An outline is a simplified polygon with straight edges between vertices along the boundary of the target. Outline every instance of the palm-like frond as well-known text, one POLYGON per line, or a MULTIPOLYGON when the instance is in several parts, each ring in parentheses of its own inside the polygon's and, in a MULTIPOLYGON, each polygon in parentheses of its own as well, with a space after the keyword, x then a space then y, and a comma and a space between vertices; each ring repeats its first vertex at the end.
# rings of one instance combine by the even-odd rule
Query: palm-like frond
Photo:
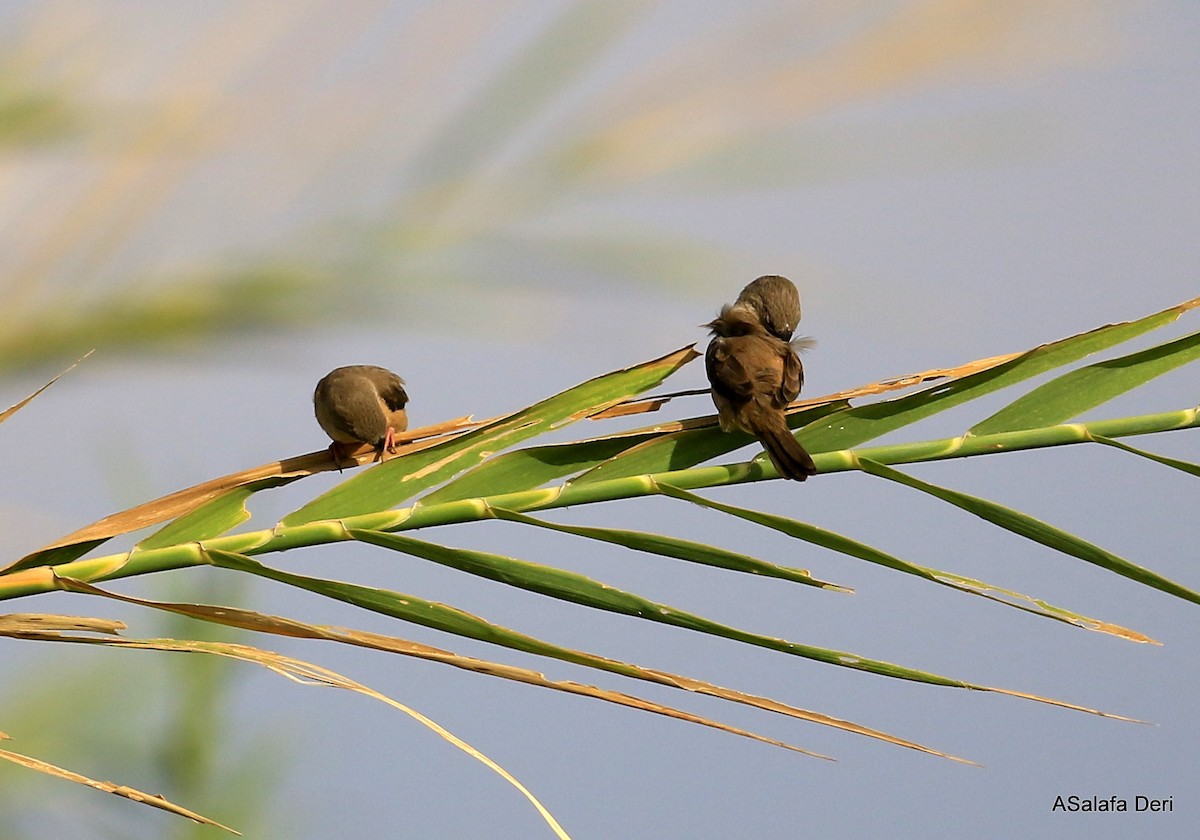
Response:
MULTIPOLYGON (((558 531, 581 541, 610 542, 633 550, 826 589, 848 590, 800 570, 670 535, 558 522, 532 514, 618 499, 657 495, 746 520, 807 543, 1068 624, 1140 642, 1154 641, 1138 632, 992 584, 917 564, 818 525, 709 499, 695 490, 776 478, 768 459, 708 466, 701 463, 746 444, 746 439, 714 429, 711 418, 692 418, 576 442, 511 448, 587 416, 604 415, 659 383, 696 354, 688 349, 593 379, 507 416, 475 425, 451 422, 455 431, 410 445, 395 457, 341 482, 266 530, 236 531, 249 515, 244 504, 251 495, 333 465, 321 452, 291 460, 308 468, 248 471, 246 481, 211 482, 135 509, 136 515, 111 517, 105 530, 88 530, 14 562, 0 573, 0 598, 62 589, 100 594, 96 582, 196 565, 211 565, 272 580, 384 615, 506 648, 731 700, 829 725, 938 755, 946 754, 863 725, 539 639, 461 610, 398 591, 289 572, 263 562, 263 555, 347 540, 378 546, 589 608, 614 612, 868 673, 937 685, 991 691, 1112 717, 1120 716, 1010 688, 996 688, 862 655, 776 638, 716 621, 564 569, 492 552, 459 548, 410 536, 417 529, 487 520, 558 531), (81 556, 109 536, 175 518, 128 552, 93 559, 81 556)), ((960 437, 860 447, 867 441, 1069 364, 1170 323, 1200 303, 1200 297, 1136 321, 1106 326, 1026 351, 964 366, 958 375, 908 393, 858 405, 843 396, 796 406, 790 419, 822 473, 854 470, 921 491, 1009 531, 1187 601, 1200 602, 1199 593, 1036 517, 905 473, 896 465, 1097 441, 1196 474, 1200 467, 1133 449, 1116 438, 1200 426, 1196 407, 1139 416, 1064 423, 1163 373, 1197 358, 1198 333, 1068 371, 1011 400, 960 437)), ((575 691, 499 663, 473 664, 394 639, 388 641, 226 607, 169 605, 121 596, 124 600, 249 629, 406 652, 524 682, 575 691)), ((762 739, 747 732, 598 688, 588 695, 762 739)), ((819 478, 787 493, 819 493, 819 478)), ((630 405, 657 408, 670 397, 630 405)), ((883 384, 857 390, 869 394, 888 390, 883 384)))

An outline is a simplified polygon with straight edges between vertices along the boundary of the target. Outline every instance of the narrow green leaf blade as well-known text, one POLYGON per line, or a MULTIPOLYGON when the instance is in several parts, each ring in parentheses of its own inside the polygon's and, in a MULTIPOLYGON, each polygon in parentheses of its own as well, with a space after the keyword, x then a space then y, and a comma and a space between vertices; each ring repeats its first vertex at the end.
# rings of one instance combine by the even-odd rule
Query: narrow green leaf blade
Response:
MULTIPOLYGON (((848 721, 803 709, 764 697, 745 693, 681 675, 637 665, 555 645, 490 622, 469 613, 402 593, 294 574, 266 566, 242 554, 217 550, 208 553, 208 561, 219 567, 256 575, 399 619, 511 649, 543 656, 676 689, 702 694, 803 720, 828 726, 952 760, 973 763, 961 758, 848 721)), ((972 687, 1102 715, 1098 711, 1039 697, 1001 689, 972 687)), ((64 588, 73 588, 77 582, 72 580, 64 588)), ((387 638, 373 633, 375 639, 387 638)))
POLYGON ((841 651, 812 646, 741 630, 593 580, 582 575, 553 567, 480 551, 451 548, 398 534, 350 529, 349 533, 356 539, 412 555, 512 586, 585 606, 640 618, 753 645, 829 664, 861 670, 880 675, 944 686, 970 687, 963 681, 841 651))
MULTIPOLYGON (((658 703, 620 692, 568 682, 550 680, 538 672, 497 662, 464 656, 398 637, 334 626, 312 624, 281 616, 255 612, 224 605, 154 601, 110 592, 66 577, 60 580, 64 589, 98 596, 225 626, 288 637, 321 640, 418 658, 456 667, 470 672, 605 701, 637 710, 650 712, 709 727, 815 757, 832 760, 827 756, 658 703)), ((885 735, 884 740, 900 744, 898 739, 885 735)))
POLYGON ((1081 414, 1178 367, 1200 358, 1200 333, 1194 333, 1172 341, 1114 359, 1108 360, 1066 373, 1024 395, 970 429, 969 433, 980 435, 1044 427, 1069 420, 1081 414))
POLYGON ((1146 585, 1191 602, 1200 604, 1200 594, 1158 574, 1034 517, 985 499, 926 482, 872 460, 856 457, 856 462, 862 471, 914 488, 954 505, 998 526, 1029 539, 1146 585))
POLYGON ((817 453, 851 448, 929 416, 1041 374, 1175 321, 1185 312, 1200 305, 1199 297, 1135 321, 1112 324, 1034 348, 1003 364, 899 398, 848 409, 817 421, 798 436, 811 453, 817 453))
MULTIPOLYGON (((254 574, 304 589, 369 610, 466 637, 632 677, 697 690, 703 689, 686 681, 662 679, 663 673, 595 655, 560 647, 489 622, 458 609, 396 592, 295 574, 261 564, 244 555, 218 550, 205 550, 206 557, 212 564, 224 568, 254 574)), ((852 654, 824 651, 839 660, 834 664, 930 684, 994 692, 1101 716, 1127 720, 1132 719, 1053 699, 1008 689, 979 685, 872 660, 864 660, 852 654), (880 666, 882 670, 872 671, 874 665, 880 666)), ((759 637, 781 651, 801 655, 802 646, 775 639, 759 637)), ((375 532, 361 532, 372 537, 395 537, 399 535, 375 532)), ((412 543, 439 549, 445 548, 413 539, 412 543)), ((733 699, 725 692, 713 695, 733 699)), ((395 544, 396 550, 411 553, 395 544)), ((784 706, 776 711, 790 713, 784 706)))
POLYGON ((1070 611, 1018 592, 975 579, 915 564, 840 534, 790 518, 726 504, 695 494, 661 481, 656 481, 655 485, 661 494, 741 518, 822 547, 974 595, 1039 616, 1056 620, 1089 630, 1105 633, 1141 643, 1160 644, 1155 640, 1134 630, 1070 611))
POLYGON ((735 571, 778 578, 816 587, 846 592, 852 592, 848 588, 814 578, 808 570, 781 566, 746 555, 693 541, 669 537, 665 535, 619 529, 569 525, 536 518, 499 507, 489 506, 489 512, 496 518, 547 529, 622 546, 635 550, 735 571))
POLYGON ((1154 461, 1161 464, 1200 478, 1200 464, 1179 460, 1147 451, 1099 434, 1090 434, 1089 436, 1093 441, 1119 449, 1154 461))
MULTIPOLYGON (((204 551, 208 561, 221 568, 253 574, 305 590, 367 610, 441 631, 530 653, 549 656, 578 664, 593 665, 588 656, 529 637, 448 605, 426 600, 407 593, 296 574, 263 564, 245 555, 212 549, 204 551)), ((614 672, 634 676, 634 669, 611 668, 614 672)))
POLYGON ((336 519, 388 509, 457 473, 475 466, 495 453, 541 433, 558 428, 656 386, 677 369, 699 355, 691 345, 660 358, 594 378, 488 425, 436 446, 392 459, 352 477, 284 518, 281 524, 296 525, 323 519, 336 519))

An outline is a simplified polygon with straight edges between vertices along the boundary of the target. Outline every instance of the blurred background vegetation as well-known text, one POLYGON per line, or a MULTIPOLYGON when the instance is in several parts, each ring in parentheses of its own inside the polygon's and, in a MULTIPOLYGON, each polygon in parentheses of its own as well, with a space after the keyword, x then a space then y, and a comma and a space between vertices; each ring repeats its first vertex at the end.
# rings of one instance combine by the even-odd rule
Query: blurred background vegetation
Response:
POLYGON ((925 167, 973 166, 1033 153, 1028 130, 1037 118, 997 101, 946 115, 899 115, 887 137, 865 137, 853 117, 950 82, 975 92, 1094 58, 1095 31, 1120 24, 1106 4, 969 2, 763 3, 735 8, 622 0, 614 3, 534 3, 174 4, 172 9, 131 9, 120 4, 8 3, 0 14, 5 60, 0 69, 0 141, 3 145, 0 365, 10 371, 104 347, 169 347, 221 331, 241 334, 373 318, 407 329, 443 319, 450 301, 460 322, 497 311, 518 319, 529 295, 553 297, 596 282, 704 286, 739 273, 740 247, 696 232, 682 199, 697 210, 717 199, 925 167), (1092 35, 1067 44, 1052 35, 1062 29, 1092 35))

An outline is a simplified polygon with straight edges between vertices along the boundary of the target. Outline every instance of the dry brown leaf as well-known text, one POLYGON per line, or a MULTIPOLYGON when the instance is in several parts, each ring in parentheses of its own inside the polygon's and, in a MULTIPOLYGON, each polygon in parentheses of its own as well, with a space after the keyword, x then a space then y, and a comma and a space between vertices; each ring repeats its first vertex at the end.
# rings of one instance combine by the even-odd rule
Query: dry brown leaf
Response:
MULTIPOLYGON (((323 667, 287 656, 242 644, 170 639, 138 639, 65 636, 56 633, 36 632, 19 634, 23 638, 35 640, 91 644, 139 649, 191 653, 206 653, 257 664, 301 684, 332 687, 353 691, 383 702, 407 714, 434 731, 441 737, 487 766, 515 787, 534 807, 561 840, 571 840, 567 834, 553 817, 529 790, 501 766, 424 715, 366 686, 323 667)), ((130 788, 94 782, 75 773, 64 777, 190 817, 222 828, 226 828, 175 806, 160 797, 151 796, 130 788)), ((138 601, 95 590, 95 594, 106 595, 122 600, 138 601)), ((94 589, 81 584, 85 591, 94 589)), ((3 750, 0 757, 8 757, 3 750)))
POLYGON ((198 823, 218 828, 241 837, 240 832, 171 802, 160 796, 146 793, 131 787, 92 779, 86 776, 22 754, 0 749, 0 757, 21 766, 93 788, 100 791, 110 793, 193 820, 198 823))
MULTIPOLYGON (((866 385, 818 397, 795 401, 788 406, 788 413, 834 402, 899 390, 941 379, 959 378, 1000 365, 1024 354, 1013 353, 977 360, 952 368, 940 368, 883 380, 866 385)), ((674 398, 709 394, 709 388, 686 390, 642 398, 632 399, 591 415, 590 419, 597 420, 655 411, 674 398)), ((714 424, 716 416, 694 419, 708 422, 685 425, 681 424, 670 431, 714 424)))
POLYGON ((2 423, 30 402, 66 374, 72 370, 80 363, 95 351, 91 350, 69 367, 50 380, 35 391, 17 403, 0 413, 0 423, 2 423))
POLYGON ((0 635, 18 634, 33 632, 46 632, 65 631, 92 632, 116 635, 126 627, 125 623, 118 620, 47 614, 0 614, 0 635))
MULTIPOLYGON (((821 758, 829 757, 634 696, 568 681, 553 681, 536 671, 458 655, 451 652, 386 635, 304 623, 285 618, 227 607, 159 602, 108 592, 78 580, 55 576, 63 588, 164 610, 240 628, 304 638, 322 639, 436 661, 466 670, 569 693, 591 697, 711 727, 821 758)), ((672 673, 619 663, 638 672, 648 681, 674 688, 706 695, 862 735, 958 762, 975 765, 971 761, 844 720, 791 706, 769 698, 748 694, 672 673)))
MULTIPOLYGON (((40 548, 0 571, 23 564, 30 557, 50 550, 97 540, 104 540, 186 515, 208 502, 239 487, 270 479, 276 479, 283 484, 320 472, 338 469, 327 449, 243 470, 198 484, 105 517, 40 548)), ((474 421, 468 415, 453 420, 408 431, 396 439, 404 443, 398 447, 398 455, 421 450, 489 421, 474 421)), ((376 454, 373 448, 365 444, 347 456, 360 464, 371 463, 376 454)))

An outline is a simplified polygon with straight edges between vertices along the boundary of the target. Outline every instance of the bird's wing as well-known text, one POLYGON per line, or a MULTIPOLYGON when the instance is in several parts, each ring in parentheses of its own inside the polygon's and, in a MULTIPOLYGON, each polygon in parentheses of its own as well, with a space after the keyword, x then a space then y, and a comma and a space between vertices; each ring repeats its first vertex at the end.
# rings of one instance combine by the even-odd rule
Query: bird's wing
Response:
POLYGON ((404 408, 408 400, 407 395, 403 387, 402 380, 392 373, 378 388, 379 397, 390 412, 394 412, 404 408))
POLYGON ((354 440, 377 445, 386 433, 386 420, 374 392, 366 387, 337 389, 328 395, 324 408, 318 416, 326 430, 335 440, 354 440))
POLYGON ((744 401, 753 395, 755 388, 755 380, 746 370, 732 348, 730 339, 717 337, 713 339, 708 346, 705 359, 708 378, 715 392, 735 401, 744 401))
POLYGON ((786 351, 783 355, 782 373, 778 397, 781 401, 781 408, 797 398, 803 385, 803 365, 797 354, 785 344, 786 351))
POLYGON ((403 387, 403 380, 396 374, 386 368, 374 365, 360 365, 353 368, 353 375, 377 394, 385 412, 392 412, 403 408, 409 399, 403 387))

